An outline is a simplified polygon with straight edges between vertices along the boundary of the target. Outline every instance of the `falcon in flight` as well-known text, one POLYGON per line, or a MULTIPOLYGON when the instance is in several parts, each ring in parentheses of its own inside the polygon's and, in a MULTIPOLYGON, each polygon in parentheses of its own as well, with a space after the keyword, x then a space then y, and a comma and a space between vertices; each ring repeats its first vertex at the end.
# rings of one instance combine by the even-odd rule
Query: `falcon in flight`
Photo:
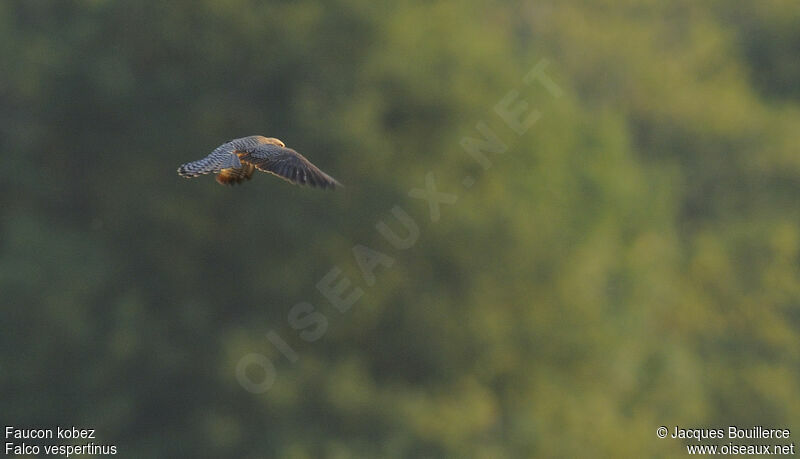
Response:
POLYGON ((288 147, 279 139, 260 136, 249 136, 226 142, 215 149, 205 158, 181 165, 177 171, 181 177, 191 178, 210 173, 215 173, 217 182, 224 185, 238 184, 250 179, 256 169, 273 174, 291 183, 323 188, 334 188, 342 185, 315 166, 298 152, 288 147))

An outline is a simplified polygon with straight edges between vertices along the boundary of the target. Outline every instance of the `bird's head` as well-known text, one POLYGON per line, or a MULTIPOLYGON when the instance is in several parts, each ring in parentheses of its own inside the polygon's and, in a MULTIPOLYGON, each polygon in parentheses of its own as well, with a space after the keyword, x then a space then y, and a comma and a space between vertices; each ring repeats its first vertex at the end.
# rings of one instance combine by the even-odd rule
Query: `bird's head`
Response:
POLYGON ((276 138, 270 137, 260 137, 259 139, 260 143, 277 145, 281 147, 285 147, 285 144, 280 140, 276 138))

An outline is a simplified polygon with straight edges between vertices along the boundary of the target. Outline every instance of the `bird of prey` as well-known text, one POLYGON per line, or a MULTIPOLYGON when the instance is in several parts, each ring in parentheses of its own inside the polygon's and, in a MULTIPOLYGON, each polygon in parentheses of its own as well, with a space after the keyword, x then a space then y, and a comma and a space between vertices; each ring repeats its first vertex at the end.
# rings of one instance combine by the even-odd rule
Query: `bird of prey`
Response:
POLYGON ((181 177, 191 178, 210 173, 215 173, 217 182, 224 185, 238 184, 251 179, 255 169, 273 174, 291 183, 323 188, 334 188, 342 184, 319 169, 298 152, 288 147, 279 139, 255 135, 232 140, 225 143, 215 149, 205 158, 181 165, 177 171, 181 177))

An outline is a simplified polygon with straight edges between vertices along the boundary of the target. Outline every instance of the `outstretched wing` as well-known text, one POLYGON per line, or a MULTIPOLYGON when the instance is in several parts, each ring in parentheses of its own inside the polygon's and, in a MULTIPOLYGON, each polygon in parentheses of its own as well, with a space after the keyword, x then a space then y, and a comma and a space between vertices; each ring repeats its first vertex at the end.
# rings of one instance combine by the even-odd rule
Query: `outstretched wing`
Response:
POLYGON ((240 161, 247 164, 251 164, 261 171, 271 173, 294 184, 300 184, 323 188, 334 188, 341 185, 339 182, 319 169, 299 153, 292 149, 269 143, 265 143, 249 148, 238 148, 235 152, 238 156, 240 161))
POLYGON ((238 158, 234 153, 236 147, 235 140, 219 146, 206 157, 202 159, 181 165, 177 170, 178 174, 186 178, 191 178, 210 173, 217 173, 224 169, 237 169, 241 168, 241 164, 238 158))

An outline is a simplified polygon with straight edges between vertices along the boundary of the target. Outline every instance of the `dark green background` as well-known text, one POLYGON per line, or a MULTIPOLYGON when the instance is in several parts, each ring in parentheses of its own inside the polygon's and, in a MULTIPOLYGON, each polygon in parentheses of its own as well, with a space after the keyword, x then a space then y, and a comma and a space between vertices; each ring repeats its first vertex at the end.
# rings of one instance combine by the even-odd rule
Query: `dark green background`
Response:
POLYGON ((41 428, 74 425, 98 429, 98 443, 117 444, 122 457, 639 457, 685 455, 681 441, 656 439, 657 426, 714 427, 759 425, 800 429, 800 34, 800 9, 794 1, 629 2, 377 1, 0 1, 0 217, 0 424, 41 428), (254 134, 275 135, 347 185, 334 193, 296 187, 261 173, 242 187, 222 188, 209 177, 188 181, 176 176, 177 165, 203 156, 227 139, 254 134), (485 172, 459 145, 482 119, 509 148, 485 172), (264 354, 276 367, 276 383, 264 394, 249 393, 237 381, 236 366, 249 353, 264 354), (333 308, 315 285, 336 266, 365 294, 345 315, 333 308), (394 249, 374 227, 382 219, 401 232, 389 210, 399 204, 419 224, 419 240, 408 251, 394 249), (541 120, 520 137, 494 111, 495 104, 514 89, 541 120), (309 344, 289 325, 289 309, 306 301, 329 320, 325 336, 309 344), (440 191, 460 196, 432 223, 426 202, 407 196, 431 171, 440 191), (393 257, 393 266, 375 268, 376 283, 368 287, 352 255, 358 243, 393 257), (544 58, 563 95, 558 98, 522 77, 544 58), (265 336, 275 331, 300 357, 291 364, 265 336), (460 183, 465 174, 477 179, 468 191, 460 183))

